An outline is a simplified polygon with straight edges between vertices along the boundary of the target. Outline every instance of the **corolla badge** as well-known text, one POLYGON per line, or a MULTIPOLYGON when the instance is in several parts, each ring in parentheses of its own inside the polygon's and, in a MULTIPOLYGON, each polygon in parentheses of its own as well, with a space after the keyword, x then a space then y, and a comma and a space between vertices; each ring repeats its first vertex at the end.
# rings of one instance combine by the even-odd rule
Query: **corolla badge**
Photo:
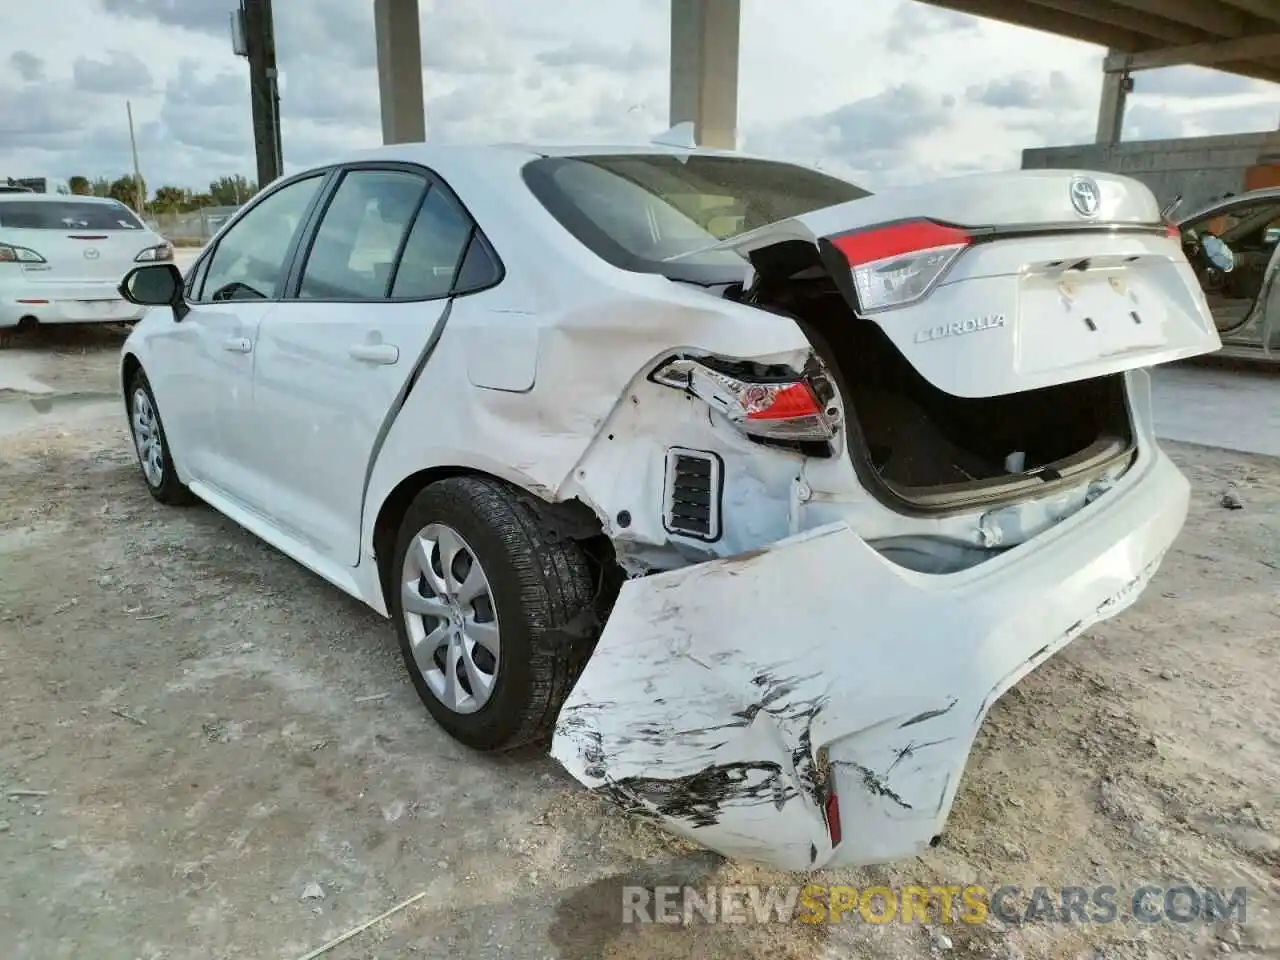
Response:
POLYGON ((1101 200, 1099 185, 1092 178, 1077 177, 1072 179, 1069 186, 1069 196, 1073 207, 1080 216, 1091 218, 1098 214, 1101 200))
POLYGON ((915 343, 922 343, 971 334, 981 331, 1006 327, 1006 318, 1004 314, 988 314, 946 324, 917 330, 914 339, 915 343))
POLYGON ((90 247, 84 250, 83 255, 86 260, 95 260, 99 258, 100 254, 99 249, 90 247))

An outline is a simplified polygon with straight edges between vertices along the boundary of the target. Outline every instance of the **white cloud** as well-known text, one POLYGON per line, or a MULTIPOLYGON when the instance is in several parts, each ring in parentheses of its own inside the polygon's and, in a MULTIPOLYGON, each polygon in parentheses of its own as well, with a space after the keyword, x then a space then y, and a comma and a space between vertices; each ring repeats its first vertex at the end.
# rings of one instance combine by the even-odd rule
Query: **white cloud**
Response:
MULTIPOLYGON (((786 156, 852 175, 870 187, 984 169, 1016 167, 1023 147, 1086 141, 1092 137, 1101 79, 1101 49, 904 0, 872 4, 835 4, 827 0, 743 0, 739 124, 744 148, 786 156)), ((231 53, 228 20, 237 0, 46 0, 7 5, 0 43, 0 172, 11 175, 116 177, 131 169, 124 100, 132 101, 143 171, 150 183, 200 186, 219 175, 254 172, 246 64, 231 53)), ((552 5, 513 0, 420 0, 429 137, 446 141, 641 142, 667 126, 668 0, 562 0, 552 5)), ((274 0, 286 165, 293 168, 381 141, 371 0, 274 0)), ((1156 136, 1275 129, 1280 107, 1275 87, 1203 70, 1180 68, 1138 75, 1125 136, 1156 136)))

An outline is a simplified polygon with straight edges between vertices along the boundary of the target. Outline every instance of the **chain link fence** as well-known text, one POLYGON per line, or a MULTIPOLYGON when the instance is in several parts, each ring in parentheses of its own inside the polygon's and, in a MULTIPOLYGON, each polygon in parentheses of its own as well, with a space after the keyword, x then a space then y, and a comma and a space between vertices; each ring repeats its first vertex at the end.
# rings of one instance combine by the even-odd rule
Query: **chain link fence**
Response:
POLYGON ((189 212, 167 212, 155 214, 149 212, 144 218, 148 225, 176 246, 199 246, 205 244, 239 208, 235 206, 219 206, 202 208, 189 212))

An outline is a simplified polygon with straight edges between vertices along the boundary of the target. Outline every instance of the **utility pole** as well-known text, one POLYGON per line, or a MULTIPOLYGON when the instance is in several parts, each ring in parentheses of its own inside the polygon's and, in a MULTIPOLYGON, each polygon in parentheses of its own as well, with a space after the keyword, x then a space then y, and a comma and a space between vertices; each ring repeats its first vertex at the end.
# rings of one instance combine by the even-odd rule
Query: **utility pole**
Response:
POLYGON ((135 199, 136 211, 140 217, 145 215, 146 203, 146 191, 144 182, 141 175, 131 106, 131 102, 127 100, 126 105, 129 129, 129 133, 135 181, 135 199))
POLYGON ((283 168, 280 124, 278 79, 271 0, 240 0, 239 10, 233 15, 232 24, 233 51, 248 60, 258 184, 260 189, 280 176, 283 168))

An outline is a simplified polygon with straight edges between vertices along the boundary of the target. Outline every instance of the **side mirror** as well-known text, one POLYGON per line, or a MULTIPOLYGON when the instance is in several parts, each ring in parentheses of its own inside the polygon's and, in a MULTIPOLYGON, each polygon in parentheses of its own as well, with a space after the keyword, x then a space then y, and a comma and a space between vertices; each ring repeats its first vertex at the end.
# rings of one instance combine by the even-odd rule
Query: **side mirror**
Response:
POLYGON ((169 306, 173 309, 175 321, 181 321, 190 310, 184 299, 184 279, 178 267, 172 263, 147 265, 135 268, 126 275, 118 289, 122 297, 131 303, 143 306, 169 306))

